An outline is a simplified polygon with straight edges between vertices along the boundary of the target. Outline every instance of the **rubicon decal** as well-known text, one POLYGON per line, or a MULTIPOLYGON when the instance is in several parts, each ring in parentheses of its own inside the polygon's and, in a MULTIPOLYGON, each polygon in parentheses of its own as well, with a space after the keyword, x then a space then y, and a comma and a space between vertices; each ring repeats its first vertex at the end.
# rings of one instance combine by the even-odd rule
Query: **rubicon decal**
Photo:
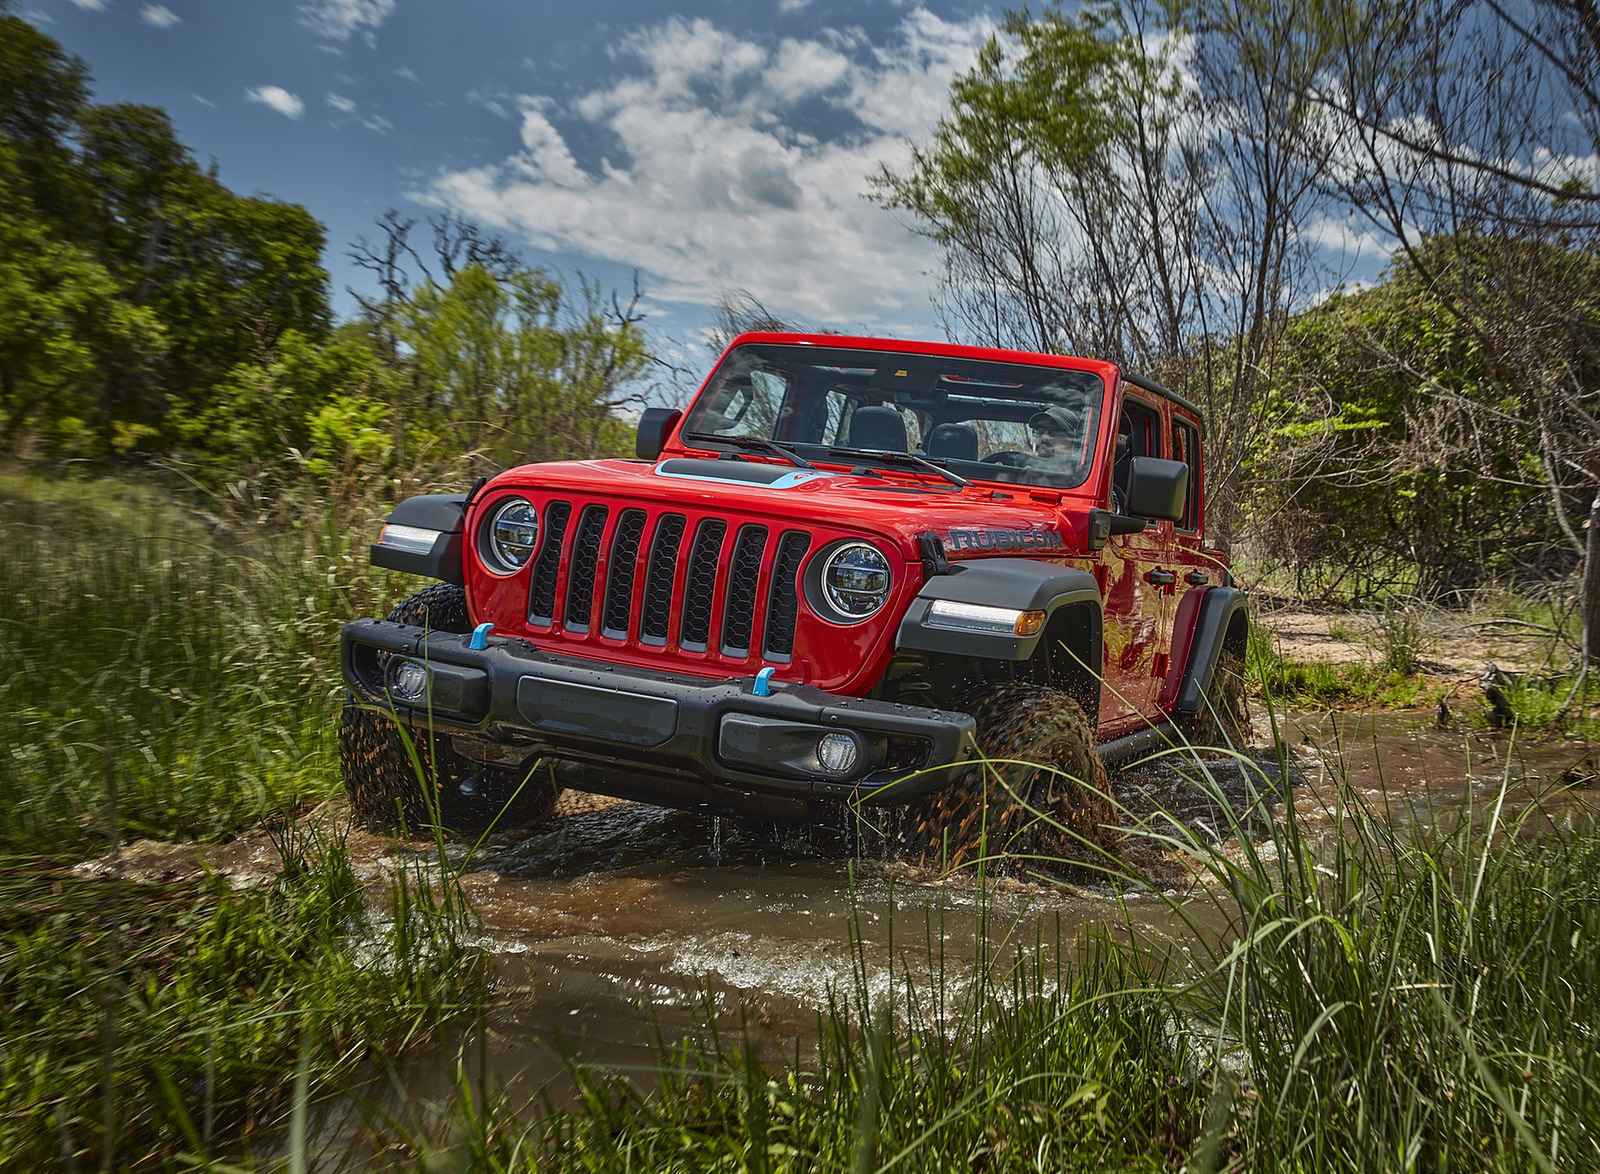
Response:
POLYGON ((982 530, 950 529, 946 544, 950 552, 965 550, 988 551, 1032 550, 1064 550, 1067 545, 1061 533, 1055 530, 1030 530, 986 529, 982 530))

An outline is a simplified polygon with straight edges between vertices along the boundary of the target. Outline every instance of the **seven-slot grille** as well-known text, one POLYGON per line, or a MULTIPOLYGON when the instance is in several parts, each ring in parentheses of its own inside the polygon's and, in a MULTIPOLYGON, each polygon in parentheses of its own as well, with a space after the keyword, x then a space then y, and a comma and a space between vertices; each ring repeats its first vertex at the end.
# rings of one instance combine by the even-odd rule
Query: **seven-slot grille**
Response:
POLYGON ((760 659, 784 663, 792 658, 799 605, 799 570, 812 541, 810 533, 712 517, 690 520, 685 514, 554 501, 544 505, 542 544, 532 566, 528 605, 529 622, 536 626, 553 626, 560 599, 562 628, 577 635, 599 631, 604 637, 663 648, 670 643, 691 652, 717 651, 727 658, 749 659, 758 640, 760 659))

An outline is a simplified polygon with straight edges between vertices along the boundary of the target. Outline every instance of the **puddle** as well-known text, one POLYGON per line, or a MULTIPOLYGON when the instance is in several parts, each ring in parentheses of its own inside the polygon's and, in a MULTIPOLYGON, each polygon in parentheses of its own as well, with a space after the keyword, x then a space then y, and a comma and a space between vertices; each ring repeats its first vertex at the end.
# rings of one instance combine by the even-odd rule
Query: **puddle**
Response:
MULTIPOLYGON (((868 983, 884 991, 895 973, 927 974, 942 956, 957 979, 973 958, 981 921, 979 893, 969 876, 947 879, 888 860, 860 860, 843 835, 803 831, 776 838, 702 815, 568 796, 554 819, 530 833, 480 846, 463 881, 481 919, 481 942, 492 956, 498 996, 469 1061, 472 1071, 497 1079, 517 1102, 542 1090, 561 1099, 564 1049, 592 1063, 646 1069, 656 1038, 676 1039, 705 1030, 708 1005, 727 1017, 740 1006, 753 1035, 777 1045, 810 1035, 831 991, 847 991, 858 973, 852 942, 860 941, 868 983)), ((1538 798, 1547 828, 1579 804, 1596 804, 1600 751, 1572 743, 1522 746, 1500 733, 1438 730, 1413 715, 1298 714, 1285 721, 1280 732, 1294 763, 1292 787, 1262 788, 1262 775, 1228 759, 1208 764, 1231 807, 1256 819, 1282 819, 1289 805, 1312 833, 1327 828, 1341 774, 1373 808, 1426 827, 1490 808, 1506 779, 1514 780, 1508 810, 1538 798)), ((991 886, 985 912, 991 928, 1019 926, 1070 946, 1085 925, 1120 922, 1127 907, 1157 935, 1181 943, 1188 933, 1155 893, 1135 894, 1122 905, 1096 889, 1005 881, 991 886)), ((132 845, 122 853, 127 876, 172 880, 204 867, 227 871, 233 884, 258 883, 271 875, 278 857, 269 839, 262 835, 205 852, 169 845, 132 845)), ((1228 826, 1221 804, 1188 781, 1175 763, 1120 772, 1113 781, 1133 810, 1167 808, 1204 839, 1218 839, 1228 826)), ((422 1056, 401 1074, 410 1104, 448 1100, 453 1058, 422 1056)), ((432 851, 351 831, 347 843, 359 873, 376 879, 408 854, 432 851)))

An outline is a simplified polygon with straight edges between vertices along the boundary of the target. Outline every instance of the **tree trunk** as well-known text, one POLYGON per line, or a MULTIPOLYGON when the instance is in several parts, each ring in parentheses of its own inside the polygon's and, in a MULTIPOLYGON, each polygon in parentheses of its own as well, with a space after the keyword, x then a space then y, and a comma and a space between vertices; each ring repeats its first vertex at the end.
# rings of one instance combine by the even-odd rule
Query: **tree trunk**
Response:
POLYGON ((1591 502, 1587 525, 1586 546, 1581 587, 1581 612, 1583 619, 1583 663, 1586 668, 1600 663, 1600 491, 1591 502))

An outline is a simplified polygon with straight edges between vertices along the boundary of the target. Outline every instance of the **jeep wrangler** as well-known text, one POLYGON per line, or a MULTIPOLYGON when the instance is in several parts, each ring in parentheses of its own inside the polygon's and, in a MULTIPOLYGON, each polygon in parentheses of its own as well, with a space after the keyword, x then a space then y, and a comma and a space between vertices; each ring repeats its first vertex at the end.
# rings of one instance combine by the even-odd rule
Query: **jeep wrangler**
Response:
POLYGON ((1241 739, 1246 610, 1222 552, 1205 546, 1203 415, 1185 398, 1105 361, 940 344, 822 335, 748 333, 733 340, 685 411, 649 408, 639 420, 635 459, 579 460, 514 467, 462 494, 417 496, 399 503, 370 551, 374 564, 439 580, 379 620, 359 620, 343 629, 342 664, 349 691, 340 726, 341 767, 356 815, 370 825, 437 823, 453 829, 524 823, 548 813, 563 786, 662 805, 785 822, 875 813, 909 851, 958 863, 979 848, 1016 855, 1068 849, 1074 837, 1110 847, 1119 835, 1104 768, 1163 744, 1241 739))

